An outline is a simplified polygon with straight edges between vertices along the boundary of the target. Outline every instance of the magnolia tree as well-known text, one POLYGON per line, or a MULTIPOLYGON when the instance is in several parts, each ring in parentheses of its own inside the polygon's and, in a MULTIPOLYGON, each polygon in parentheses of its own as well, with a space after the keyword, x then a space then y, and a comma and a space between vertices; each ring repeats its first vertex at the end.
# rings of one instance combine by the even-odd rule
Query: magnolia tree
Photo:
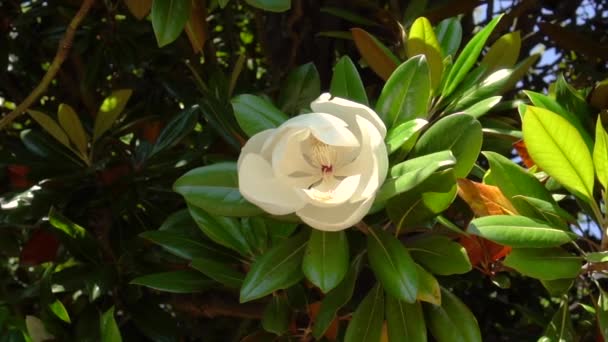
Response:
MULTIPOLYGON (((363 27, 381 24, 348 10, 327 7, 323 12, 349 23, 350 32, 326 31, 323 35, 353 48, 354 53, 335 53, 331 75, 320 74, 312 62, 298 66, 276 79, 277 88, 264 87, 266 57, 244 48, 234 65, 223 66, 222 44, 231 44, 229 39, 206 40, 224 27, 213 21, 223 13, 238 14, 241 42, 251 44, 250 20, 269 23, 288 8, 301 15, 303 3, 285 1, 205 2, 157 0, 105 4, 117 31, 131 25, 156 40, 151 65, 164 73, 123 55, 137 50, 103 50, 99 59, 120 56, 111 74, 82 76, 79 98, 70 104, 59 98, 40 97, 55 82, 68 88, 71 77, 62 71, 73 40, 102 28, 88 13, 102 11, 89 0, 82 2, 40 84, 24 101, 14 105, 2 120, 6 175, 11 184, 2 198, 0 241, 4 247, 0 292, 0 341, 129 341, 133 340, 286 341, 456 341, 511 340, 574 341, 608 339, 608 296, 603 286, 608 260, 608 137, 603 120, 608 84, 602 81, 592 88, 577 89, 560 76, 545 89, 513 90, 541 57, 536 54, 520 58, 521 32, 508 32, 513 13, 495 16, 473 34, 463 33, 462 16, 426 19, 423 8, 411 5, 398 23, 400 45, 387 45, 363 27), (164 62, 174 47, 189 43, 195 51, 180 67, 184 77, 164 62), (171 119, 161 119, 155 111, 170 111, 171 119), (101 75, 110 83, 93 87, 101 75), (88 15, 92 26, 78 28, 88 15), (125 17, 147 17, 151 24, 125 17)), ((22 3, 23 18, 43 18, 46 7, 22 3)), ((115 43, 138 46, 117 33, 115 43)), ((13 22, 17 35, 28 30, 13 22)))

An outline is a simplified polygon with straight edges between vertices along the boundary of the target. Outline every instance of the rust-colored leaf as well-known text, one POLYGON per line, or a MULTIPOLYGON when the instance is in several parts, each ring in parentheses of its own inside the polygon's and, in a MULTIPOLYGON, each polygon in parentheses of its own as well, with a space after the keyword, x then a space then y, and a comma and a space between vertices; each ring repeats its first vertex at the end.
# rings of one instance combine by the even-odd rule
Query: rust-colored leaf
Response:
POLYGON ((130 12, 139 20, 141 20, 147 16, 151 9, 153 0, 124 0, 125 3, 130 12))
POLYGON ((381 334, 380 342, 389 342, 388 328, 387 321, 385 320, 382 327, 381 334))
POLYGON ((598 109, 604 109, 608 108, 608 78, 598 83, 590 93, 588 98, 591 105, 598 109))
POLYGON ((512 215, 517 213, 517 212, 511 203, 502 193, 498 187, 475 182, 462 178, 458 180, 458 194, 471 208, 477 217, 493 215, 512 215))
POLYGON ((556 44, 564 49, 571 50, 577 53, 581 53, 590 58, 599 58, 604 60, 608 60, 608 47, 604 46, 589 38, 583 34, 569 30, 559 25, 546 22, 539 24, 540 31, 546 35, 556 43, 556 44))
POLYGON ((385 80, 387 80, 399 64, 399 60, 390 51, 390 50, 374 37, 366 31, 360 28, 353 28, 351 31, 354 41, 358 50, 365 61, 376 74, 385 80))
POLYGON ((204 47, 205 41, 207 40, 206 9, 204 1, 200 0, 192 0, 191 14, 189 19, 185 26, 185 30, 190 41, 192 47, 195 53, 201 53, 204 47))
POLYGON ((509 254, 512 248, 508 246, 504 246, 483 238, 471 235, 467 236, 462 235, 459 239, 459 242, 466 250, 470 261, 473 266, 481 269, 485 273, 491 275, 492 273, 491 264, 503 258, 509 254))
POLYGON ((47 262, 55 260, 59 246, 59 242, 55 236, 46 230, 42 229, 37 229, 31 236, 29 240, 26 242, 21 251, 20 258, 20 264, 23 266, 35 266, 45 262, 47 262))
POLYGON ((532 168, 535 164, 528 152, 524 141, 521 139, 512 144, 514 145, 513 146, 522 160, 522 161, 527 168, 532 168))

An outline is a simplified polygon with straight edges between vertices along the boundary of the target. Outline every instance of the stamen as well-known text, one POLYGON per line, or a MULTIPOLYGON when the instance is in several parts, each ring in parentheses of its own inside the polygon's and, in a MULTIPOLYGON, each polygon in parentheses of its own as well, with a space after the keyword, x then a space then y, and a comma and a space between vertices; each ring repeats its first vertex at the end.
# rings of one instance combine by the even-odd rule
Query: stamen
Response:
POLYGON ((321 171, 324 175, 333 173, 333 164, 336 158, 336 151, 330 146, 314 138, 313 138, 311 143, 312 147, 312 158, 317 167, 321 167, 321 171))

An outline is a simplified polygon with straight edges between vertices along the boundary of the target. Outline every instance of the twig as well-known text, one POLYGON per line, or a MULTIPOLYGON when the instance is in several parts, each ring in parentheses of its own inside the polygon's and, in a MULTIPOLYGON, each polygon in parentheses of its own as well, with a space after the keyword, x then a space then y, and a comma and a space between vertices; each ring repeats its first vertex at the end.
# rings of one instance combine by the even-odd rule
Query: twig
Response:
POLYGON ((67 56, 68 53, 71 48, 76 31, 82 21, 87 15, 95 0, 84 0, 75 16, 72 19, 63 37, 60 42, 55 56, 49 68, 38 85, 32 91, 23 102, 20 103, 15 109, 0 120, 0 130, 7 126, 9 124, 16 118, 27 110, 47 89, 49 85, 56 75, 67 56))
POLYGON ((240 304, 230 300, 231 299, 220 299, 216 297, 206 296, 204 298, 193 300, 193 298, 177 298, 170 303, 176 311, 187 313, 195 317, 213 318, 219 316, 232 317, 258 320, 262 319, 264 307, 257 304, 240 304))

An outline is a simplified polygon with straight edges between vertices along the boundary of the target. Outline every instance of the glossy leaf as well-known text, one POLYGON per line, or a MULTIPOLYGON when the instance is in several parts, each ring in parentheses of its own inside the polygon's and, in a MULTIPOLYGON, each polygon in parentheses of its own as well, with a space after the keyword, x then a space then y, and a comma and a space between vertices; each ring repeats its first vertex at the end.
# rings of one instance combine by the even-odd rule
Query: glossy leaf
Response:
MULTIPOLYGON (((104 99, 95 118, 93 140, 94 141, 103 135, 117 120, 119 116, 123 111, 132 93, 132 89, 123 89, 112 92, 108 97, 104 99)), ((160 0, 159 2, 165 2, 168 0, 160 0)))
POLYGON ((458 194, 471 208, 476 217, 480 217, 492 215, 513 214, 518 213, 512 205, 510 201, 505 197, 498 187, 475 182, 463 178, 458 180, 458 194))
POLYGON ((598 117, 596 125, 595 144, 593 150, 593 162, 596 175, 600 183, 604 188, 605 191, 608 191, 608 134, 602 125, 600 117, 598 117))
POLYGON ((68 137, 62 128, 49 116, 41 112, 33 110, 28 110, 28 112, 33 119, 47 132, 63 145, 69 148, 70 145, 68 137))
POLYGON ((291 0, 246 0, 247 3, 253 7, 261 9, 265 11, 274 12, 285 12, 291 8, 291 0))
POLYGON ((444 236, 436 235, 430 235, 413 240, 407 245, 413 258, 420 264, 434 274, 443 275, 462 274, 470 271, 472 267, 465 248, 461 245, 444 236))
POLYGON ((512 250, 510 254, 504 259, 504 265, 512 268, 524 275, 534 278, 544 280, 553 280, 567 278, 573 278, 577 276, 581 269, 581 258, 573 255, 560 248, 518 248, 512 250))
POLYGON ((481 124, 474 118, 465 114, 454 114, 445 117, 436 122, 421 136, 412 152, 413 156, 420 156, 435 152, 447 150, 451 150, 456 160, 456 165, 454 169, 455 176, 461 178, 467 176, 474 164, 480 152, 483 138, 481 124))
POLYGON ((425 155, 405 161, 396 165, 391 168, 385 182, 378 191, 376 197, 376 202, 382 203, 395 196, 412 189, 423 182, 439 169, 443 169, 455 166, 455 159, 450 151, 443 151, 425 155))
POLYGON ((522 196, 516 196, 517 199, 522 199, 529 204, 530 208, 538 214, 532 217, 535 218, 539 218, 552 225, 556 228, 562 229, 566 231, 571 231, 568 223, 578 221, 570 213, 560 207, 557 203, 545 201, 537 198, 522 196))
POLYGON ((346 342, 358 342, 379 341, 383 324, 384 302, 384 294, 381 287, 378 283, 367 295, 359 305, 352 318, 347 328, 344 340, 346 342))
POLYGON ((605 340, 608 338, 608 293, 602 289, 600 289, 600 293, 597 304, 596 308, 596 312, 598 324, 601 333, 605 340))
POLYGON ((420 17, 414 21, 409 31, 407 43, 407 55, 409 59, 417 55, 425 55, 430 75, 431 85, 431 89, 436 89, 440 82, 443 69, 443 65, 441 49, 434 32, 431 24, 427 18, 423 17, 420 17))
POLYGON ((562 73, 556 77, 558 78, 555 83, 555 95, 557 102, 564 106, 569 111, 576 116, 583 122, 588 121, 591 113, 591 110, 582 94, 567 83, 562 73))
POLYGON ((71 320, 67 310, 61 301, 57 299, 56 298, 53 302, 49 303, 49 308, 53 314, 61 320, 67 323, 71 323, 71 320))
POLYGON ((77 148, 82 155, 86 155, 87 147, 87 137, 86 133, 78 116, 72 108, 68 105, 64 104, 60 104, 58 108, 58 121, 61 126, 67 135, 77 148))
POLYGON ((575 239, 575 235, 567 232, 560 228, 554 228, 541 221, 534 220, 524 216, 495 215, 475 219, 470 223, 467 231, 471 234, 477 235, 498 243, 516 248, 542 248, 558 246, 569 242, 575 239))
POLYGON ((54 164, 46 164, 50 167, 67 168, 73 168, 76 166, 80 167, 84 164, 64 147, 41 132, 36 130, 25 129, 20 132, 20 140, 26 148, 28 150, 35 155, 48 160, 58 161, 54 164))
POLYGON ((455 55, 460 45, 462 38, 462 26, 458 17, 452 17, 454 18, 443 19, 435 28, 435 33, 441 49, 443 56, 455 55))
POLYGON ((200 292, 206 290, 212 286, 214 282, 196 271, 190 270, 179 270, 170 272, 156 273, 138 277, 134 279, 130 282, 131 284, 144 286, 161 291, 176 293, 187 293, 200 292))
POLYGON ((441 305, 441 294, 440 287, 439 283, 435 277, 421 266, 417 264, 418 282, 418 287, 417 300, 421 302, 426 302, 437 305, 441 305))
POLYGON ((304 254, 308 236, 304 232, 293 237, 278 244, 256 259, 252 265, 250 270, 246 276, 240 291, 240 302, 243 303, 268 295, 274 291, 287 288, 303 279, 303 274, 301 270, 301 265, 304 254))
POLYGON ((388 131, 385 139, 388 154, 392 154, 400 149, 400 154, 407 154, 413 146, 415 141, 423 128, 428 124, 428 121, 421 119, 412 119, 414 120, 407 121, 392 128, 388 131))
POLYGON ((489 73, 504 68, 510 68, 514 66, 519 56, 521 45, 521 36, 519 31, 513 31, 515 32, 510 32, 500 37, 490 48, 487 53, 483 58, 480 64, 486 66, 489 73))
POLYGON ((493 96, 482 100, 481 100, 467 108, 463 109, 463 113, 471 116, 477 118, 481 117, 489 111, 501 101, 502 96, 493 96))
MULTIPOLYGON (((318 71, 313 63, 307 63, 296 68, 288 74, 283 86, 279 95, 278 102, 280 108, 284 113, 297 114, 302 109, 310 108, 310 103, 316 99, 320 94, 320 77, 318 71)), ((275 112, 273 115, 276 116, 275 112)))
POLYGON ((587 201, 593 201, 594 170, 591 155, 578 131, 562 117, 548 110, 538 107, 526 106, 523 121, 523 133, 526 146, 531 157, 540 167, 575 195, 587 201))
POLYGON ((288 119, 288 116, 282 112, 271 103, 265 99, 254 95, 244 94, 234 97, 231 101, 235 116, 238 123, 241 128, 250 137, 258 133, 267 129, 276 128, 288 119))
POLYGON ((359 255, 352 261, 348 271, 341 283, 324 297, 314 323, 312 333, 314 337, 318 339, 325 334, 327 330, 336 317, 338 311, 342 306, 346 305, 351 298, 353 294, 357 278, 361 265, 362 255, 359 255))
POLYGON ((431 91, 428 66, 424 56, 418 56, 408 60, 399 66, 392 74, 384 86, 376 105, 376 111, 385 123, 389 129, 411 120, 418 118, 426 118, 431 91))
POLYGON ((200 1, 192 1, 190 16, 184 27, 184 29, 190 42, 192 48, 195 53, 201 53, 208 38, 208 30, 206 27, 206 9, 200 1))
POLYGON ((178 178, 173 186, 174 191, 184 196, 187 202, 196 207, 198 207, 214 215, 231 216, 251 216, 261 214, 262 210, 247 201, 240 193, 238 189, 238 179, 236 163, 225 162, 197 168, 190 171, 178 178))
POLYGON ((313 229, 305 253, 302 266, 303 271, 308 280, 321 289, 323 293, 327 293, 338 285, 343 279, 348 271, 349 257, 349 249, 347 237, 344 231, 332 232, 327 232, 313 229))
POLYGON ((482 342, 481 333, 476 319, 464 303, 457 297, 449 291, 442 288, 441 294, 442 296, 442 302, 441 306, 431 305, 425 305, 425 313, 427 324, 431 333, 437 342, 482 342))
POLYGON ((368 106, 368 100, 366 92, 358 71, 355 65, 349 57, 345 55, 338 61, 334 67, 333 73, 330 85, 330 93, 334 96, 348 99, 368 106))
POLYGON ((114 315, 114 307, 112 307, 104 313, 100 318, 100 326, 101 342, 121 342, 122 340, 121 334, 118 326, 115 320, 114 315))
POLYGON ((427 330, 425 325, 425 321, 421 303, 418 302, 411 304, 401 301, 387 294, 385 300, 386 318, 388 330, 388 341, 427 342, 427 330))
POLYGON ((388 80, 391 75, 400 63, 399 59, 383 44, 368 32, 360 28, 351 28, 352 37, 358 50, 363 58, 373 71, 384 80, 388 80))
POLYGON ((453 106, 453 111, 458 111, 476 104, 488 98, 499 94, 513 72, 509 69, 501 69, 490 74, 479 83, 465 91, 453 106))
POLYGON ((172 147, 177 144, 194 129, 198 118, 198 111, 194 106, 181 112, 174 117, 163 129, 157 139, 151 153, 154 154, 172 147))
POLYGON ((59 212, 52 208, 48 215, 49 222, 60 239, 69 251, 75 255, 87 260, 95 262, 98 258, 98 251, 99 251, 96 239, 85 229, 62 215, 59 212))
POLYGON ((381 282, 387 293, 398 299, 411 303, 415 302, 418 289, 418 276, 415 264, 407 250, 398 239, 383 230, 370 230, 367 238, 369 263, 377 278, 381 282))
POLYGON ((288 330, 290 321, 290 315, 289 304, 284 295, 275 295, 265 308, 262 319, 262 326, 266 331, 281 335, 288 330))
POLYGON ((477 60, 487 40, 502 16, 497 16, 491 21, 468 42, 456 60, 447 77, 445 87, 442 93, 443 97, 450 95, 462 81, 473 66, 477 60))
POLYGON ((236 270, 228 264, 214 260, 210 258, 202 258, 198 257, 193 259, 190 266, 212 279, 228 287, 237 289, 241 287, 244 277, 244 275, 236 270))
POLYGON ((518 82, 520 82, 522 79, 536 63, 537 63, 541 56, 542 55, 538 53, 527 57, 522 61, 516 64, 511 73, 507 81, 505 82, 504 87, 499 93, 503 93, 514 88, 518 82))
POLYGON ((236 251, 242 255, 247 256, 252 254, 251 248, 243 231, 244 229, 236 218, 230 217, 214 216, 199 208, 193 206, 189 206, 190 213, 198 226, 205 235, 218 244, 236 251))
POLYGON ((190 16, 191 7, 192 5, 191 1, 175 0, 154 0, 151 11, 151 16, 152 25, 158 46, 162 47, 172 42, 178 38, 190 16))

